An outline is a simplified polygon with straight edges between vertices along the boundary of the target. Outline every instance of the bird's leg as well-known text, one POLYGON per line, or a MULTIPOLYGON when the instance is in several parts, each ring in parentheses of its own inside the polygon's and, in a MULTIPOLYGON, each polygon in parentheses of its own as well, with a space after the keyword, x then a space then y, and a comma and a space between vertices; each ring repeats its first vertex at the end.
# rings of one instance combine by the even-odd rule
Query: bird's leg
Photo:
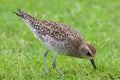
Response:
POLYGON ((64 77, 63 73, 57 68, 55 63, 57 58, 57 54, 55 54, 54 57, 52 64, 52 65, 61 76, 64 77))
POLYGON ((47 71, 46 60, 46 56, 49 51, 50 53, 50 50, 46 50, 48 51, 45 51, 43 55, 44 61, 44 68, 45 74, 49 73, 47 71))

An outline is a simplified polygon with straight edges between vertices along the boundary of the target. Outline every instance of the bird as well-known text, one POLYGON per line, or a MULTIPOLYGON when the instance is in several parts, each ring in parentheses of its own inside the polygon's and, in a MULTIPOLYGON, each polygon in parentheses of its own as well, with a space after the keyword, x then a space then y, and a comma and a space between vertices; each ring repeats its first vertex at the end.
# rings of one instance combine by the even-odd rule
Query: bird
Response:
POLYGON ((16 13, 15 11, 14 13, 27 24, 29 29, 31 30, 34 35, 42 44, 48 48, 49 49, 45 51, 43 55, 44 63, 44 68, 45 74, 48 74, 48 72, 46 64, 46 57, 49 52, 52 51, 54 52, 54 57, 52 63, 52 65, 59 74, 63 77, 64 77, 64 75, 56 65, 56 61, 58 54, 68 56, 77 58, 81 58, 81 59, 83 58, 89 60, 92 64, 94 69, 96 69, 96 65, 94 59, 94 57, 96 53, 96 49, 90 42, 86 42, 83 38, 81 34, 70 26, 68 26, 68 25, 64 23, 54 22, 55 21, 40 20, 34 17, 22 10, 18 8, 16 13))

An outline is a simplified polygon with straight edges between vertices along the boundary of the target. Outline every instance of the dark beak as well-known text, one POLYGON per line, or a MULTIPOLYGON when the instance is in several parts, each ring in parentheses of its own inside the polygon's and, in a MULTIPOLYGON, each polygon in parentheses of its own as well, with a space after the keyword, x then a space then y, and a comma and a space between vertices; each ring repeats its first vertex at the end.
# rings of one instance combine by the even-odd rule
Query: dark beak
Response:
POLYGON ((96 68, 96 66, 93 58, 91 59, 90 60, 95 70, 96 68))

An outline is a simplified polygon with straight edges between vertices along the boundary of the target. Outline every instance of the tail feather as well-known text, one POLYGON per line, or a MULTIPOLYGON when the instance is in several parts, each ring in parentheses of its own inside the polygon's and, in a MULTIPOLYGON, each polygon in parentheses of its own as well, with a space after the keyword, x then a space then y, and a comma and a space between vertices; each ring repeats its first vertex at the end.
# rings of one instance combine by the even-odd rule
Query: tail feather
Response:
POLYGON ((23 17, 27 14, 26 13, 22 11, 22 10, 18 8, 18 10, 17 8, 18 13, 16 12, 12 12, 15 13, 18 17, 25 18, 23 17))
POLYGON ((25 19, 26 19, 30 18, 35 19, 35 18, 25 12, 18 8, 17 11, 19 12, 12 12, 14 13, 19 17, 25 19))
POLYGON ((17 9, 18 12, 12 12, 14 13, 20 18, 28 25, 34 27, 38 21, 38 20, 25 12, 20 9, 17 9))

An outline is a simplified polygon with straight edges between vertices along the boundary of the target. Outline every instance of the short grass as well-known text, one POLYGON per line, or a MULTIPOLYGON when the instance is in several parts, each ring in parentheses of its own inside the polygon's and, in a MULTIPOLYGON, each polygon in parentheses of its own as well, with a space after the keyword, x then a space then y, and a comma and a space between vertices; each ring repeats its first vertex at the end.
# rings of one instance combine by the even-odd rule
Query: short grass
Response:
POLYGON ((0 80, 55 80, 119 80, 120 78, 120 1, 118 0, 1 0, 0 3, 0 80), (47 49, 34 37, 32 33, 28 28, 16 15, 11 12, 16 11, 17 8, 20 8, 34 16, 40 19, 66 23, 67 24, 71 26, 75 29, 82 34, 85 40, 92 43, 96 48, 97 49, 97 53, 95 57, 96 64, 97 66, 97 70, 94 70, 91 64, 88 60, 84 59, 80 59, 64 56, 58 56, 57 63, 56 62, 57 65, 65 75, 67 77, 63 78, 52 68, 51 63, 53 58, 54 52, 49 52, 51 53, 47 55, 47 65, 49 74, 47 75, 44 74, 44 69, 42 53, 47 49))

